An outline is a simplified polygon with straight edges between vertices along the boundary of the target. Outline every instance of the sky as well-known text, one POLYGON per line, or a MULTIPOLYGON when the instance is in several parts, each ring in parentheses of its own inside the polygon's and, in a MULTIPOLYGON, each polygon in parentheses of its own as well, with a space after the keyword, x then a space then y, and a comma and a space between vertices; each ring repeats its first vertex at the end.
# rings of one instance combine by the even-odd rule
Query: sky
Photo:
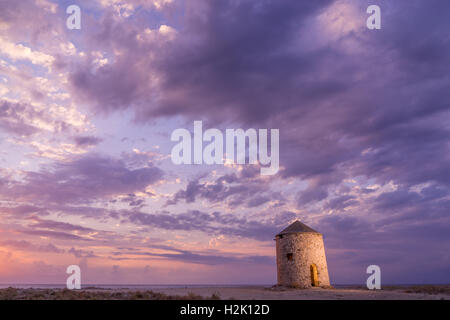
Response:
POLYGON ((83 284, 276 284, 275 235, 297 219, 323 234, 331 283, 338 284, 365 283, 367 266, 380 265, 382 283, 450 283, 450 105, 450 21, 448 17, 450 2, 443 0, 386 1, 382 0, 252 1, 228 0, 92 0, 88 1, 24 0, 18 1, 0 0, 0 283, 66 283, 66 266, 80 265, 83 284), (175 165, 171 160, 171 133, 179 127, 192 131, 194 121, 202 121, 204 128, 279 129, 279 171, 273 175, 261 175, 259 164, 175 165), (74 3, 81 8, 81 30, 66 28, 66 8, 74 3), (381 30, 367 29, 367 6, 374 4, 381 7, 381 30))

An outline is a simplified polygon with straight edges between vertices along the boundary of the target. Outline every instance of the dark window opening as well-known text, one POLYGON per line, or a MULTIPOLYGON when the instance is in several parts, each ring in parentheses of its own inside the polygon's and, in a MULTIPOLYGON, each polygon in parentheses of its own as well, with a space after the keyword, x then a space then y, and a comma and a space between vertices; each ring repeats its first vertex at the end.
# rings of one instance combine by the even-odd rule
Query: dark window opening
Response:
POLYGON ((293 259, 293 254, 292 253, 288 253, 287 256, 288 261, 292 261, 293 259))

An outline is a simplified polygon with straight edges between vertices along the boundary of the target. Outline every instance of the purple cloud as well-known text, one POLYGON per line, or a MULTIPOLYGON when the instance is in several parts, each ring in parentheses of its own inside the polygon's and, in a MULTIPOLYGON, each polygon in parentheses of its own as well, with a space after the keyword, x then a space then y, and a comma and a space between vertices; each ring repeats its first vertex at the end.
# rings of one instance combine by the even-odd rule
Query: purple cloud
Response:
POLYGON ((91 146, 99 144, 102 140, 103 139, 93 136, 78 136, 74 137, 74 139, 75 143, 79 146, 91 146))
MULTIPOLYGON (((146 230, 189 231, 214 235, 222 234, 267 242, 290 220, 299 217, 325 234, 331 273, 340 282, 357 279, 362 282, 366 274, 358 272, 368 264, 381 262, 385 281, 447 281, 449 263, 446 252, 450 242, 448 213, 450 188, 449 127, 450 44, 446 36, 450 21, 445 13, 450 10, 450 2, 441 0, 412 0, 407 5, 384 0, 378 0, 383 12, 383 27, 375 33, 364 28, 368 1, 215 1, 203 0, 172 5, 157 12, 144 5, 139 14, 119 18, 112 8, 104 9, 97 3, 88 6, 84 15, 87 28, 78 36, 68 35, 62 18, 52 18, 52 9, 38 8, 40 2, 24 0, 16 3, 5 2, 0 5, 0 17, 10 28, 0 30, 2 39, 26 45, 54 58, 49 65, 25 58, 18 61, 9 53, 1 53, 22 72, 13 75, 26 93, 21 101, 2 99, 0 103, 0 130, 8 136, 30 140, 42 132, 40 124, 58 134, 69 131, 69 140, 78 147, 107 147, 110 137, 101 131, 101 138, 85 132, 67 129, 72 125, 32 106, 30 99, 45 105, 47 95, 31 86, 31 73, 49 69, 48 79, 61 73, 68 78, 58 89, 68 91, 71 103, 85 107, 95 120, 131 113, 136 119, 119 134, 126 149, 151 140, 140 141, 133 131, 146 130, 159 120, 170 129, 176 123, 202 119, 211 127, 280 128, 280 172, 274 179, 262 180, 247 168, 237 174, 221 173, 215 178, 192 176, 178 169, 171 172, 155 167, 153 155, 122 152, 120 157, 96 154, 72 155, 66 159, 27 168, 0 171, 1 214, 8 219, 36 219, 27 234, 55 239, 82 240, 70 232, 89 232, 88 228, 41 218, 50 213, 133 224, 146 230), (146 188, 156 185, 166 173, 188 183, 181 189, 168 185, 153 193, 146 188), (147 212, 143 194, 157 198, 160 208, 147 212), (77 54, 66 54, 59 48, 63 40, 74 42, 77 54), (216 205, 223 205, 240 215, 216 212, 216 205), (268 213, 261 208, 278 199, 279 206, 268 213), (340 26, 333 25, 332 13, 345 18, 340 26), (147 14, 158 17, 156 25, 141 17, 147 14), (55 30, 62 38, 52 42, 55 30), (345 12, 346 3, 353 11, 345 12)), ((240 262, 232 258, 182 250, 172 253, 151 256, 211 265, 227 261, 240 262)), ((72 255, 82 258, 91 252, 73 248, 72 255)), ((6 64, 0 64, 1 73, 12 75, 6 64)), ((110 153, 119 154, 123 151, 114 146, 110 153)), ((10 155, 9 163, 17 163, 16 155, 10 155)))
POLYGON ((163 171, 152 165, 134 169, 129 168, 125 162, 121 160, 94 154, 89 154, 69 162, 60 162, 54 163, 52 167, 44 168, 38 172, 26 172, 24 182, 12 182, 11 187, 3 190, 4 194, 13 195, 18 198, 37 202, 54 203, 87 203, 97 199, 112 197, 116 195, 138 191, 143 191, 149 185, 153 184, 163 177, 163 171))

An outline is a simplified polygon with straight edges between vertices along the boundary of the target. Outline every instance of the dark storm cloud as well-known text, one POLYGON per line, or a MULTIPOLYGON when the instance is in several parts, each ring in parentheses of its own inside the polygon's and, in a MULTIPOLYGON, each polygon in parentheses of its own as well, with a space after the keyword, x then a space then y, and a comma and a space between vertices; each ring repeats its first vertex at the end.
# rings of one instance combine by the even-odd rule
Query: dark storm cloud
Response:
MULTIPOLYGON (((411 2, 409 14, 405 17, 401 5, 379 2, 385 9, 384 28, 376 33, 365 29, 340 35, 322 45, 315 44, 306 36, 309 32, 318 37, 327 37, 327 33, 308 29, 314 19, 336 1, 304 1, 228 2, 199 1, 187 4, 183 24, 174 40, 140 41, 136 38, 141 30, 137 24, 121 24, 107 15, 102 18, 100 32, 93 38, 104 48, 124 48, 125 54, 116 57, 116 62, 106 65, 93 74, 89 63, 77 66, 71 80, 73 90, 96 108, 105 111, 133 107, 140 122, 161 115, 181 115, 190 118, 202 117, 214 122, 235 122, 281 128, 281 175, 324 179, 326 183, 306 189, 306 195, 299 194, 299 204, 326 198, 328 185, 338 184, 349 174, 360 174, 378 178, 382 181, 397 179, 417 183, 432 179, 444 179, 448 183, 448 162, 442 150, 449 135, 444 119, 448 117, 446 101, 450 99, 445 69, 449 66, 450 46, 440 35, 440 30, 449 26, 449 22, 440 12, 445 12, 449 5, 442 1, 434 1, 435 6, 416 1, 411 2), (355 41, 362 50, 346 49, 343 41, 355 41), (158 74, 161 83, 149 88, 151 74, 158 74), (426 160, 428 164, 426 170, 413 170, 426 160), (409 32, 416 28, 413 21, 421 21, 420 31, 409 32), (346 173, 342 171, 343 164, 351 168, 346 173), (371 147, 372 153, 361 154, 371 147)), ((362 12, 355 24, 365 25, 365 2, 355 5, 362 12)))
MULTIPOLYGON (((343 177, 336 168, 340 163, 355 163, 363 174, 378 175, 386 169, 397 169, 399 160, 391 158, 398 153, 403 160, 409 159, 408 170, 422 162, 425 155, 435 151, 449 135, 438 115, 445 110, 446 84, 442 71, 448 55, 414 54, 400 45, 412 47, 418 52, 449 52, 449 46, 436 33, 440 23, 422 18, 436 13, 436 9, 415 3, 410 14, 418 19, 393 18, 402 9, 394 5, 389 6, 388 27, 377 33, 365 33, 357 37, 352 34, 342 36, 358 42, 367 50, 359 54, 343 51, 339 44, 330 40, 328 46, 312 46, 306 38, 298 36, 302 32, 307 33, 306 21, 328 7, 333 1, 299 2, 268 1, 261 4, 254 2, 199 2, 187 5, 185 24, 174 41, 164 42, 139 43, 136 37, 139 30, 128 25, 119 24, 107 16, 103 22, 102 44, 127 47, 127 54, 118 58, 117 63, 106 66, 95 75, 82 67, 73 75, 74 90, 94 101, 98 101, 98 108, 112 109, 134 107, 140 120, 159 115, 184 115, 192 118, 201 115, 210 119, 254 123, 282 127, 281 158, 285 176, 299 176, 306 179, 323 175, 328 176, 329 183, 339 183, 343 177), (417 58, 430 69, 442 70, 429 75, 435 83, 417 85, 417 58), (152 71, 161 75, 162 83, 152 89, 145 87, 152 71), (415 41, 416 34, 409 32, 412 21, 424 21, 419 33, 425 41, 415 41), (361 152, 370 147, 377 149, 376 153, 362 157, 361 152), (155 62, 147 63, 149 51, 155 53, 155 62), (315 74, 322 74, 321 79, 313 80, 315 74), (119 77, 121 88, 114 88, 119 77), (403 157, 405 147, 405 152, 414 157, 403 157), (379 64, 386 64, 383 68, 376 69, 379 64), (410 138, 415 135, 420 136, 420 140, 410 138), (431 30, 432 37, 424 37, 431 30), (151 98, 154 92, 158 99, 151 98), (429 123, 438 124, 430 128, 429 123)), ((327 195, 326 186, 321 185, 319 190, 309 189, 308 194, 319 200, 327 195)), ((428 173, 433 177, 442 176, 437 168, 444 168, 436 163, 435 170, 431 168, 428 173)), ((445 12, 445 2, 436 2, 441 12, 445 12)), ((449 24, 441 15, 437 16, 442 25, 449 24)), ((390 177, 401 172, 387 172, 390 177)))
MULTIPOLYGON (((149 40, 139 40, 144 27, 139 20, 116 20, 109 12, 100 17, 95 34, 87 37, 86 44, 106 52, 116 50, 122 53, 94 72, 91 67, 96 57, 89 52, 85 62, 71 64, 70 83, 74 95, 99 111, 132 108, 141 122, 160 116, 180 115, 189 118, 203 117, 212 122, 232 122, 281 128, 281 176, 297 176, 306 180, 326 176, 327 183, 306 189, 306 196, 299 194, 299 203, 324 199, 328 194, 328 185, 339 184, 346 175, 360 174, 386 181, 392 179, 408 183, 419 183, 437 179, 448 184, 448 158, 444 156, 449 135, 444 119, 448 118, 448 73, 450 46, 441 32, 450 26, 443 12, 449 9, 448 2, 436 0, 429 5, 419 1, 408 2, 408 14, 404 14, 403 5, 380 1, 383 11, 383 28, 373 33, 364 28, 341 34, 339 28, 328 30, 325 22, 318 28, 311 27, 320 15, 337 1, 267 1, 263 2, 231 1, 200 1, 185 3, 182 23, 172 41, 155 30, 149 40), (422 170, 414 170, 426 161, 428 165, 422 170), (314 42, 314 38, 324 38, 322 45, 314 42), (360 49, 346 48, 349 42, 360 49), (374 152, 362 154, 368 148, 374 152), (150 84, 156 76, 158 83, 150 84), (345 164, 350 170, 342 171, 345 164)), ((350 17, 357 26, 364 26, 368 1, 350 3, 360 15, 350 17)))
POLYGON ((321 94, 340 92, 343 88, 342 83, 328 80, 315 83, 306 83, 302 88, 295 80, 302 70, 314 70, 319 62, 315 53, 300 55, 291 51, 295 35, 307 18, 332 3, 332 0, 310 2, 299 1, 237 2, 223 1, 219 2, 201 1, 186 4, 185 24, 174 41, 140 43, 135 36, 142 31, 129 25, 119 24, 109 16, 105 16, 98 34, 93 37, 98 45, 126 48, 126 55, 118 57, 115 64, 106 66, 93 75, 88 65, 79 66, 70 79, 74 90, 102 110, 136 107, 140 119, 154 116, 183 114, 195 116, 202 114, 212 116, 218 112, 222 115, 226 112, 234 120, 240 117, 250 121, 255 118, 266 119, 275 109, 292 108, 294 104, 287 102, 308 95, 314 99, 321 94), (152 72, 160 73, 162 82, 155 88, 147 88, 152 72), (279 97, 284 95, 286 100, 281 102, 279 97), (153 58, 148 57, 150 52, 155 53, 153 58))
MULTIPOLYGON (((164 94, 156 110, 156 114, 165 115, 175 115, 181 113, 195 117, 201 114, 207 114, 212 118, 226 114, 228 120, 241 119, 248 122, 262 121, 275 114, 276 110, 287 111, 296 105, 291 102, 307 95, 313 99, 321 94, 334 94, 346 88, 341 83, 327 80, 314 83, 297 80, 306 72, 315 70, 324 52, 299 54, 292 50, 295 44, 295 37, 307 18, 317 13, 333 1, 317 1, 313 2, 295 1, 282 2, 278 1, 256 2, 211 2, 203 1, 188 7, 186 27, 183 40, 173 46, 173 53, 159 63, 158 68, 165 76, 162 88, 164 94), (202 13, 196 13, 200 9, 202 13)), ((148 110, 142 110, 144 114, 152 115, 148 110)))

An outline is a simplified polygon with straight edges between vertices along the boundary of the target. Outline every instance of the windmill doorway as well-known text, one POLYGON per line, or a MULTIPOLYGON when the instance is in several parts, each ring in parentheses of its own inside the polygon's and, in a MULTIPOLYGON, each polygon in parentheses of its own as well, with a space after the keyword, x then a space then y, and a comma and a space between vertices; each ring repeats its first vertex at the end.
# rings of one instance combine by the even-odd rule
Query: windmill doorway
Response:
POLYGON ((317 266, 314 264, 313 263, 310 267, 311 280, 311 284, 314 288, 315 287, 319 286, 318 275, 317 266))

